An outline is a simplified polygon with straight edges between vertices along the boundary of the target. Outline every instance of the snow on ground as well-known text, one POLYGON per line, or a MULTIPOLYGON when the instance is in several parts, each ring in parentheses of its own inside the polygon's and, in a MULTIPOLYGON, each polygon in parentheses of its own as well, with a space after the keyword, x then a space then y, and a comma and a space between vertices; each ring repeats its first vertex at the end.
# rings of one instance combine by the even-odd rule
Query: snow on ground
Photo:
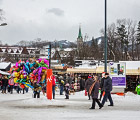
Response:
POLYGON ((56 99, 54 100, 47 100, 46 97, 41 94, 41 98, 40 99, 36 99, 32 98, 32 91, 29 91, 29 93, 23 94, 18 94, 14 92, 14 94, 1 94, 0 92, 0 120, 26 120, 24 119, 31 120, 94 120, 92 119, 101 120, 133 120, 131 119, 139 120, 140 118, 140 96, 134 94, 130 92, 129 92, 124 96, 112 95, 112 97, 114 101, 115 106, 112 107, 106 106, 110 104, 109 103, 108 101, 102 109, 100 109, 96 104, 96 109, 94 110, 89 110, 89 107, 91 107, 91 100, 88 100, 88 96, 84 96, 84 91, 82 92, 76 92, 75 95, 71 94, 69 100, 64 99, 65 97, 63 94, 61 97, 57 91, 56 95, 56 99))

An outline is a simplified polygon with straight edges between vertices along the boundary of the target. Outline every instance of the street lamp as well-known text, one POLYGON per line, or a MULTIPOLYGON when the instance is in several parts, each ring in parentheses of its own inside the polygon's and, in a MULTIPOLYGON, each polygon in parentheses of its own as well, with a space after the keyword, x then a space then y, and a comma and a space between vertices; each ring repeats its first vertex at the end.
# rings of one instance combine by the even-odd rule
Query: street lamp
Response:
POLYGON ((7 24, 8 23, 4 23, 0 24, 0 26, 6 26, 7 24))
POLYGON ((105 61, 104 72, 107 72, 107 0, 105 0, 105 34, 104 38, 105 42, 104 43, 105 47, 104 52, 105 52, 104 57, 105 61))

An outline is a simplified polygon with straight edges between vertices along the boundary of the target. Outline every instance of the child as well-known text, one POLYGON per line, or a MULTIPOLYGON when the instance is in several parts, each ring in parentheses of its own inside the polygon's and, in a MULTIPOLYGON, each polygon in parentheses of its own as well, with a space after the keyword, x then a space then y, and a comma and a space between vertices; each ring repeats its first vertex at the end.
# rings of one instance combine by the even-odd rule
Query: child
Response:
POLYGON ((69 89, 69 84, 68 82, 65 86, 65 94, 66 98, 64 99, 69 99, 69 95, 70 87, 69 89))
POLYGON ((34 90, 33 94, 34 92, 34 97, 35 99, 37 95, 37 98, 40 98, 40 95, 41 89, 39 85, 38 83, 37 85, 37 81, 34 81, 34 86, 33 84, 34 90))

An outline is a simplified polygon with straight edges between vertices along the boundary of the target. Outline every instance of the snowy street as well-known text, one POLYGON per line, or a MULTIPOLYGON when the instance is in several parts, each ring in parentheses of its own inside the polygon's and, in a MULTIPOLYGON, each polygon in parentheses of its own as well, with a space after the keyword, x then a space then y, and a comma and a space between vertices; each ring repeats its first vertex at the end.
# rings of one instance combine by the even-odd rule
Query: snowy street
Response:
POLYGON ((100 110, 96 103, 96 109, 94 110, 90 110, 89 107, 91 107, 91 100, 88 100, 88 96, 84 96, 84 92, 78 92, 74 94, 76 95, 70 95, 70 99, 68 100, 64 99, 65 97, 64 95, 60 96, 57 92, 56 99, 54 100, 47 100, 42 94, 40 99, 36 99, 32 98, 32 91, 28 92, 30 93, 22 94, 16 94, 18 93, 10 94, 0 94, 0 120, 26 120, 24 119, 33 120, 83 120, 94 120, 92 119, 101 120, 139 120, 140 118, 140 96, 136 95, 132 93, 127 93, 125 97, 123 96, 112 95, 112 97, 114 101, 115 106, 113 107, 109 107, 109 102, 106 103, 104 107, 100 110))

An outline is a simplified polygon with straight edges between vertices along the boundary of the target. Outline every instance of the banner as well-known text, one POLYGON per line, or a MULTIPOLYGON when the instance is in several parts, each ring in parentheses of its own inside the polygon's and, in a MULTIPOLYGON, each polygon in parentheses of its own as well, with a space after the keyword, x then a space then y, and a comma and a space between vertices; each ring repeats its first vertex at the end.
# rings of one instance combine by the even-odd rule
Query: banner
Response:
POLYGON ((109 67, 109 74, 112 79, 112 84, 113 86, 126 88, 126 63, 125 62, 113 63, 115 62, 110 62, 109 67))
POLYGON ((46 82, 47 84, 46 89, 47 99, 50 99, 51 101, 52 97, 52 69, 47 69, 47 77, 46 82))

